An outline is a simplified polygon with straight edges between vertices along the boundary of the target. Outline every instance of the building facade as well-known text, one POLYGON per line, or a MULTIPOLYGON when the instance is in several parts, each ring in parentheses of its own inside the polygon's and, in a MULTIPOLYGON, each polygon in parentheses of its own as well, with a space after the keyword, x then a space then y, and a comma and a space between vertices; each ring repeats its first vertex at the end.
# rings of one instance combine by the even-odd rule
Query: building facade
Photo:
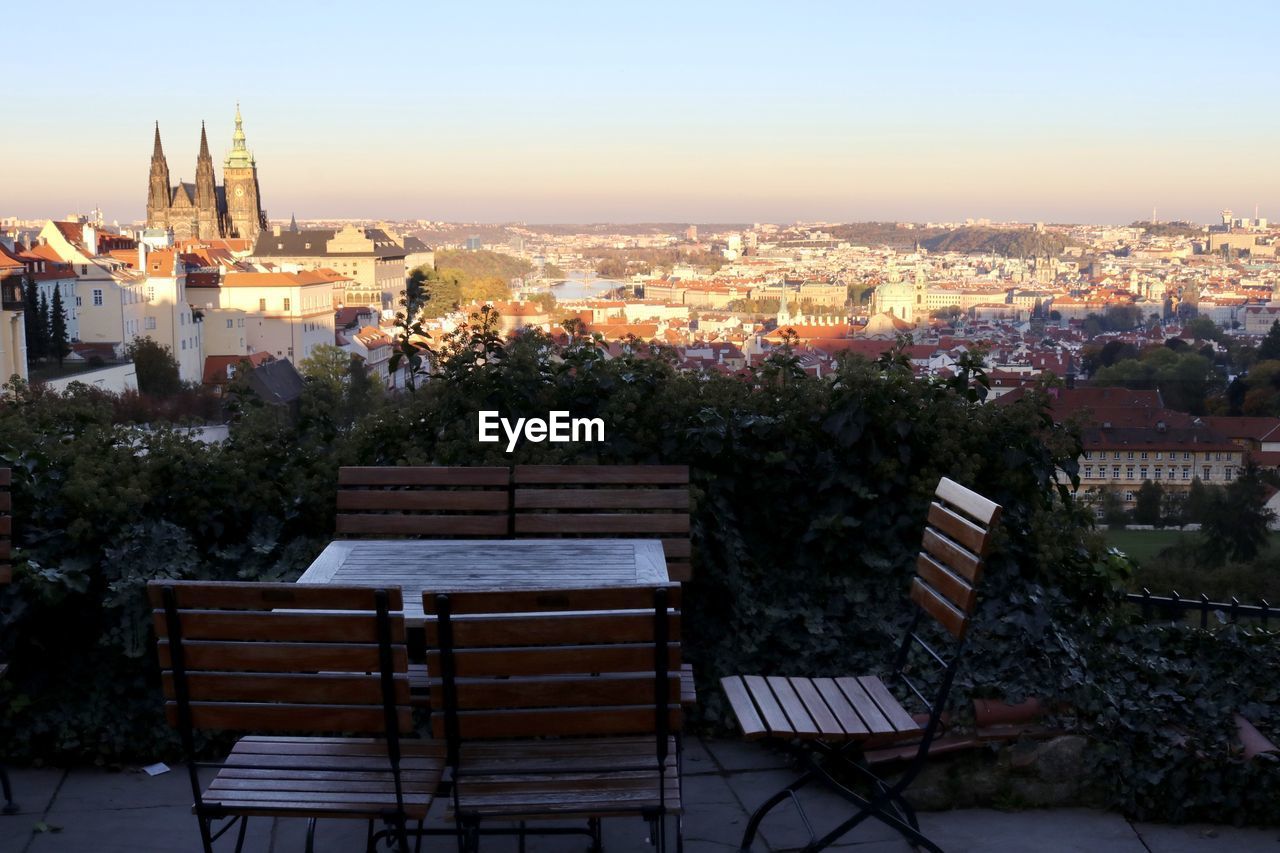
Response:
POLYGON ((251 258, 262 265, 267 263, 283 268, 294 265, 302 269, 331 269, 350 280, 336 300, 346 307, 370 306, 386 316, 394 311, 406 282, 406 250, 381 229, 348 225, 340 229, 303 230, 275 228, 260 235, 251 258))

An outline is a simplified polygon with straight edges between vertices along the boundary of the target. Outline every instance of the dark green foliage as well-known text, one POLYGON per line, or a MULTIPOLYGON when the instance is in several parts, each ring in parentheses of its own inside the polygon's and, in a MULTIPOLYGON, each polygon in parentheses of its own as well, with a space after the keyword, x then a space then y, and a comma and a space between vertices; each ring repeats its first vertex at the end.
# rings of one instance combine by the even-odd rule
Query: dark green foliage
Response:
POLYGON ((1163 519, 1162 507, 1163 497, 1163 487, 1147 479, 1137 492, 1133 516, 1134 524, 1151 525, 1161 526, 1163 519))
POLYGON ((435 267, 439 270, 458 270, 464 279, 476 279, 494 276, 507 280, 516 277, 528 275, 533 269, 532 264, 520 258, 507 254, 485 250, 471 251, 456 249, 439 249, 434 252, 435 267))
MULTIPOLYGON (((726 726, 726 707, 714 687, 720 675, 738 672, 844 673, 883 669, 911 611, 906 594, 930 493, 945 474, 1001 502, 1006 510, 954 696, 959 722, 974 695, 1071 701, 1082 710, 1074 722, 1099 737, 1099 785, 1117 803, 1140 810, 1173 784, 1188 812, 1215 800, 1219 788, 1200 794, 1191 776, 1166 777, 1124 737, 1169 697, 1144 698, 1112 664, 1105 618, 1129 565, 1117 554, 1104 554, 1086 508, 1056 476, 1075 477, 1080 442, 1070 429, 1054 425, 1041 394, 1001 406, 978 404, 983 376, 971 362, 945 383, 916 380, 898 351, 874 363, 849 358, 830 378, 812 379, 785 348, 748 377, 680 373, 659 346, 609 360, 600 341, 571 328, 565 345, 531 332, 506 345, 488 313, 434 345, 435 374, 412 394, 374 399, 353 419, 322 394, 324 383, 308 383, 297 415, 243 400, 226 444, 205 446, 167 429, 152 433, 114 425, 110 400, 82 390, 63 398, 27 391, 0 405, 0 456, 14 462, 18 581, 0 596, 0 636, 14 669, 13 697, 0 719, 0 744, 17 757, 115 762, 168 755, 174 742, 164 724, 141 588, 148 577, 293 579, 332 535, 337 468, 343 464, 688 463, 692 472, 694 576, 686 597, 685 651, 703 679, 697 726, 726 726), (508 418, 542 416, 552 409, 605 420, 606 440, 599 444, 524 443, 513 454, 476 440, 479 409, 496 409, 508 418), (1138 705, 1117 723, 1110 709, 1138 705)), ((1225 738, 1229 721, 1213 702, 1179 710, 1198 739, 1225 738)), ((1159 659, 1159 647, 1138 646, 1160 689, 1177 696, 1184 682, 1162 677, 1184 663, 1159 659)), ((1238 797, 1251 772, 1213 764, 1215 784, 1238 797)), ((1274 648, 1249 649, 1255 663, 1274 662, 1274 648)), ((1273 717, 1260 715, 1260 724, 1274 735, 1273 717)))
POLYGON ((1280 360, 1280 321, 1275 321, 1265 337, 1258 347, 1256 357, 1257 361, 1280 360))
POLYGON ((1057 234, 1036 232, 1029 229, 1001 229, 982 227, 962 227, 937 236, 922 239, 921 244, 929 250, 937 252, 948 251, 988 254, 992 253, 1010 257, 1055 257, 1061 254, 1069 243, 1067 239, 1057 234))
POLYGON ((1213 490, 1202 511, 1202 559, 1210 565, 1219 565, 1225 558, 1240 562, 1252 560, 1267 545, 1269 525, 1274 519, 1274 513, 1265 508, 1266 488, 1257 465, 1251 462, 1240 470, 1240 475, 1226 487, 1213 490))
POLYGON ((48 352, 50 356, 56 359, 61 366, 66 355, 70 353, 70 349, 66 324, 66 317, 61 296, 61 287, 55 287, 50 307, 51 312, 48 345, 48 352))
POLYGON ((41 291, 38 300, 38 308, 36 324, 36 334, 38 342, 38 350, 40 358, 48 357, 51 353, 51 332, 50 305, 47 295, 41 291))
POLYGON ((41 359, 44 354, 45 339, 41 336, 39 324, 39 294, 38 287, 34 279, 27 278, 24 290, 24 329, 27 347, 27 357, 29 363, 41 359))
POLYGON ((126 348, 126 354, 134 364, 139 392, 159 397, 165 397, 178 393, 182 386, 178 365, 169 347, 158 343, 150 338, 134 338, 126 348))

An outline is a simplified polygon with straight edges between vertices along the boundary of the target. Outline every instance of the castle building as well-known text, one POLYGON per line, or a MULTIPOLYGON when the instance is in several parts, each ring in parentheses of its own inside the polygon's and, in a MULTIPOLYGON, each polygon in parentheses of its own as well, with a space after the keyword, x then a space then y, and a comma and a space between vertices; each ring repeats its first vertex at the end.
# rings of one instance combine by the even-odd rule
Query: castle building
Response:
POLYGON ((240 111, 237 104, 232 149, 224 161, 223 185, 217 185, 204 123, 202 127, 194 183, 179 182, 175 185, 170 183, 170 175, 157 122, 150 168, 146 219, 148 229, 171 229, 176 240, 236 238, 254 243, 266 224, 266 215, 262 208, 255 158, 247 149, 240 111))

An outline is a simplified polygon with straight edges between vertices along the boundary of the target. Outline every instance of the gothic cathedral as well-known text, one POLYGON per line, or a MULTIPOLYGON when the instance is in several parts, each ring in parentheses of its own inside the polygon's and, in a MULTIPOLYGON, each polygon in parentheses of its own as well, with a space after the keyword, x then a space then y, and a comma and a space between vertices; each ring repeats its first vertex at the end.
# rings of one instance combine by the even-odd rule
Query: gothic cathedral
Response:
POLYGON ((266 227, 266 215, 262 209, 255 159, 246 147, 240 112, 237 104, 232 149, 224 161, 223 186, 216 185, 213 164, 203 123, 194 184, 182 182, 172 186, 157 122, 150 171, 146 224, 148 228, 172 229, 176 240, 197 239, 237 238, 255 242, 261 230, 266 227))

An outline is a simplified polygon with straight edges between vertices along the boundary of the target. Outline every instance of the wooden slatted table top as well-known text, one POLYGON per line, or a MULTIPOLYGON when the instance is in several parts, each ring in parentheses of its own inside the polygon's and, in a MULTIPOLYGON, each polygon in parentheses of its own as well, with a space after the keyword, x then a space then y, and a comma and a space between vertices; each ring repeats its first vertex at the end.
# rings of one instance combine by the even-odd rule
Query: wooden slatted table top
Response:
POLYGON ((298 583, 399 586, 403 591, 406 624, 418 628, 427 623, 422 607, 422 593, 556 588, 567 589, 663 584, 669 581, 662 543, 657 540, 633 539, 478 539, 472 540, 344 539, 332 541, 299 579, 298 583))

